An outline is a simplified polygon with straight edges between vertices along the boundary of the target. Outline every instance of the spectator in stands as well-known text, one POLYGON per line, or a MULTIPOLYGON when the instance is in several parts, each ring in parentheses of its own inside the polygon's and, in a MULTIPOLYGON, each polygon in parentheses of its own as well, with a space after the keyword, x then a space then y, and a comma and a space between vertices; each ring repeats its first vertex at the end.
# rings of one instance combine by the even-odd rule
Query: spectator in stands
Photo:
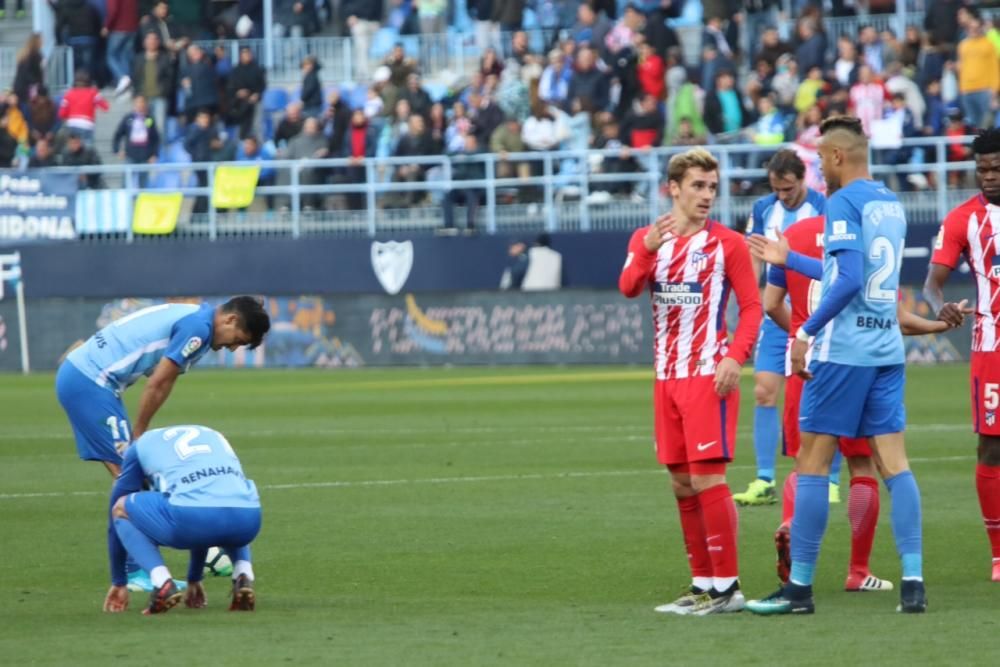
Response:
POLYGON ((579 5, 577 13, 577 22, 571 30, 572 39, 579 45, 587 45, 602 52, 606 49, 605 38, 612 29, 613 25, 606 15, 597 13, 588 3, 584 2, 579 5))
POLYGON ((309 4, 308 0, 274 0, 274 29, 276 37, 286 37, 300 38, 310 36, 312 21, 307 8, 309 4))
POLYGON ((513 32, 522 29, 525 6, 525 0, 494 0, 492 10, 491 20, 495 23, 499 25, 500 30, 504 32, 513 32))
POLYGON ((7 169, 13 167, 18 150, 18 141, 10 133, 8 129, 9 117, 8 110, 5 104, 0 103, 0 169, 7 169))
POLYGON ((640 42, 638 49, 637 76, 640 94, 650 95, 662 102, 666 97, 666 88, 665 81, 666 67, 664 62, 651 45, 645 42, 640 42))
POLYGON ((454 153, 461 152, 465 147, 465 142, 464 137, 468 134, 473 134, 473 129, 472 122, 464 103, 457 99, 453 104, 451 118, 444 131, 444 150, 448 153, 454 153))
POLYGON ((434 155, 447 150, 448 133, 452 126, 450 126, 448 116, 442 103, 438 102, 432 105, 427 119, 427 131, 430 136, 434 155))
POLYGON ((776 102, 781 109, 792 109, 794 105, 794 100, 801 83, 798 63, 794 57, 787 55, 779 58, 776 74, 771 81, 771 88, 775 95, 776 102))
POLYGON ((871 67, 864 63, 858 70, 858 81, 849 89, 850 104, 849 108, 852 114, 861 120, 866 133, 870 136, 872 123, 883 118, 888 93, 882 81, 876 77, 871 67))
POLYGON ((479 70, 483 77, 493 75, 500 76, 503 70, 504 66, 496 50, 492 48, 489 48, 484 51, 480 64, 479 70))
POLYGON ((467 6, 470 16, 474 19, 475 27, 475 45, 480 52, 485 52, 489 47, 497 50, 501 48, 500 26, 492 20, 493 5, 498 0, 467 0, 467 6))
MULTIPOLYGON (((326 137, 322 134, 319 120, 313 117, 305 118, 301 132, 289 141, 286 148, 278 154, 283 159, 295 160, 314 159, 323 159, 329 156, 329 150, 326 137)), ((299 170, 299 185, 310 186, 321 184, 324 180, 324 169, 313 167, 299 170)), ((322 196, 317 193, 302 195, 301 199, 304 210, 321 209, 322 196)), ((283 170, 278 179, 280 184, 290 185, 290 170, 283 170)))
POLYGON ((49 141, 45 139, 40 139, 35 142, 27 167, 30 169, 53 167, 58 165, 58 160, 49 141))
POLYGON ((732 71, 727 70, 719 73, 716 78, 715 90, 705 95, 704 110, 704 118, 706 126, 711 133, 716 135, 733 133, 748 125, 752 119, 742 95, 735 85, 735 77, 732 71))
POLYGON ((569 81, 572 75, 572 69, 566 66, 563 52, 555 48, 548 55, 548 64, 543 71, 538 86, 538 96, 543 102, 560 106, 564 106, 568 100, 569 81))
POLYGON ((436 35, 445 33, 447 24, 447 0, 414 0, 414 5, 417 11, 421 34, 428 35, 436 35))
MULTIPOLYGON (((329 95, 326 108, 323 113, 321 121, 324 133, 328 138, 329 155, 334 156, 339 156, 343 155, 344 140, 351 122, 352 112, 348 105, 343 99, 339 88, 334 88, 329 95)), ((366 117, 373 117, 364 111, 366 117)))
POLYGON ((658 56, 665 61, 668 50, 680 46, 679 36, 667 23, 667 19, 676 18, 679 12, 678 3, 668 0, 662 0, 659 4, 650 8, 647 14, 643 32, 647 43, 651 45, 658 56))
POLYGON ((279 123, 274 134, 274 142, 280 149, 301 132, 304 124, 303 109, 301 101, 292 101, 286 106, 285 115, 279 123))
POLYGON ((958 68, 960 101, 966 123, 974 127, 985 127, 989 125, 991 112, 997 107, 997 93, 1000 88, 1000 61, 996 47, 984 33, 982 20, 974 13, 967 23, 967 36, 958 44, 958 68))
POLYGON ((807 72, 812 68, 817 66, 823 69, 826 63, 826 52, 827 44, 825 34, 820 30, 817 22, 811 18, 799 22, 798 34, 799 38, 799 43, 795 50, 795 57, 800 72, 807 72))
POLYGON ((44 139, 51 141, 54 135, 54 131, 58 120, 58 111, 55 103, 49 95, 48 88, 44 85, 39 85, 36 94, 28 103, 28 122, 31 129, 31 138, 32 142, 44 139))
POLYGON ((522 68, 537 62, 537 56, 531 51, 527 33, 521 30, 517 30, 512 36, 510 54, 508 60, 512 61, 522 68))
MULTIPOLYGON (((255 135, 249 135, 240 142, 235 158, 239 163, 240 161, 261 167, 258 179, 258 187, 265 186, 272 186, 275 184, 276 170, 268 164, 274 159, 274 154, 268 146, 261 146, 260 142, 255 135)), ((273 199, 273 195, 267 195, 268 203, 273 199)))
POLYGON ((366 80, 370 75, 369 52, 372 40, 380 25, 383 15, 383 0, 342 0, 341 4, 340 15, 345 18, 345 25, 352 38, 353 52, 355 60, 355 77, 360 80, 366 80))
POLYGON ((645 149, 657 147, 662 144, 665 126, 665 118, 659 107, 659 99, 654 95, 647 93, 642 96, 637 104, 626 114, 621 123, 620 132, 622 138, 627 145, 636 149, 645 149))
POLYGON ((477 136, 479 147, 488 147, 493 133, 504 121, 503 113, 490 95, 483 95, 479 93, 472 93, 469 97, 469 101, 467 107, 469 116, 472 123, 472 130, 477 136))
POLYGON ((109 111, 109 104, 101 95, 97 88, 91 84, 89 74, 82 70, 77 70, 73 87, 64 94, 61 101, 58 114, 67 128, 74 130, 89 142, 92 139, 95 125, 96 110, 109 111))
POLYGON ((375 87, 370 87, 366 94, 366 100, 364 104, 364 111, 367 117, 371 119, 376 118, 380 118, 384 113, 385 107, 385 103, 378 91, 375 87))
MULTIPOLYGON (((759 100, 757 106, 756 120, 748 128, 748 134, 751 141, 758 146, 773 147, 778 146, 785 141, 785 124, 783 115, 776 105, 773 96, 762 96, 759 100)), ((770 157, 770 153, 754 153, 752 167, 762 166, 770 157)))
POLYGON ((55 7, 57 19, 56 33, 64 37, 66 44, 72 48, 74 68, 88 72, 93 72, 97 64, 96 55, 100 33, 102 28, 100 16, 96 9, 85 0, 57 0, 55 7))
MULTIPOLYGON (((407 132, 400 139, 392 156, 396 157, 412 157, 425 156, 435 154, 432 139, 427 129, 427 124, 423 116, 415 113, 409 117, 407 132)), ((394 182, 422 182, 426 180, 427 165, 415 163, 397 165, 393 178, 394 182)), ((420 204, 426 197, 426 191, 411 191, 398 193, 395 197, 386 197, 391 202, 403 207, 420 204)))
POLYGON ((876 75, 880 75, 884 69, 886 57, 885 47, 874 27, 870 25, 866 25, 861 28, 859 34, 860 54, 862 62, 868 65, 876 75))
MULTIPOLYGON (((906 96, 901 93, 894 93, 891 98, 890 106, 886 113, 886 119, 895 123, 901 130, 901 135, 903 139, 915 137, 919 135, 913 114, 906 105, 906 96)), ((901 147, 884 151, 881 162, 885 164, 897 165, 909 163, 913 155, 912 147, 901 147)), ((900 176, 899 182, 894 189, 901 190, 909 190, 910 179, 900 176)))
MULTIPOLYGON (((608 155, 604 155, 601 160, 600 171, 605 174, 624 174, 637 172, 637 166, 620 134, 620 125, 616 119, 609 117, 608 121, 601 126, 600 133, 593 148, 601 150, 619 151, 608 155)), ((627 195, 632 193, 633 182, 616 181, 616 182, 591 183, 592 194, 602 192, 607 194, 593 198, 598 201, 603 201, 610 195, 627 195)))
POLYGON ((769 27, 761 34, 761 45, 756 55, 757 58, 761 58, 766 60, 771 64, 772 68, 776 66, 778 60, 782 55, 791 54, 793 50, 789 44, 781 40, 777 28, 769 27))
MULTIPOLYGON (((219 142, 217 130, 213 125, 213 115, 209 109, 201 109, 195 114, 194 121, 189 124, 183 143, 184 149, 189 153, 192 163, 202 163, 212 161, 213 153, 219 146, 219 142)), ((208 209, 208 198, 200 194, 196 199, 193 211, 196 214, 206 213, 208 209)), ((203 168, 194 170, 199 188, 205 188, 209 185, 207 171, 203 168)))
MULTIPOLYGON (((375 156, 378 141, 377 133, 371 125, 369 120, 361 109, 354 109, 351 116, 351 125, 345 136, 341 157, 349 158, 351 162, 349 166, 342 169, 335 179, 338 183, 349 184, 364 184, 366 180, 366 169, 363 165, 363 159, 375 156)), ((365 208, 366 195, 364 191, 347 193, 346 197, 347 205, 350 210, 361 210, 365 208)))
MULTIPOLYGON (((160 147, 160 135, 154 119, 150 116, 146 99, 141 95, 135 95, 133 99, 133 110, 122 118, 112 138, 112 152, 117 154, 131 164, 149 164, 157 161, 160 147)), ((148 172, 141 172, 138 176, 138 186, 144 189, 148 180, 148 172)))
POLYGON ((242 46, 239 52, 239 61, 229 74, 226 89, 227 108, 226 117, 226 125, 238 127, 238 135, 241 140, 254 134, 254 125, 257 109, 264 91, 267 86, 266 71, 256 62, 252 50, 247 46, 242 46))
MULTIPOLYGON (((485 180, 485 162, 474 159, 482 152, 476 135, 471 132, 462 137, 462 145, 455 150, 449 152, 452 164, 452 181, 485 180)), ((476 213, 479 205, 485 200, 485 190, 480 187, 456 187, 447 191, 443 200, 444 229, 455 229, 454 205, 465 205, 467 216, 466 228, 469 233, 475 230, 476 213)))
POLYGON ((422 115, 425 119, 429 117, 429 113, 433 102, 430 96, 421 84, 421 79, 420 74, 413 73, 408 76, 406 88, 402 94, 402 98, 408 102, 412 114, 422 115))
POLYGON ((8 90, 3 93, 2 98, 2 104, 7 121, 6 130, 16 140, 19 145, 26 145, 28 141, 30 132, 28 122, 21 110, 18 98, 14 93, 8 90))
POLYGON ((958 12, 963 3, 963 0, 929 0, 926 10, 923 27, 930 35, 934 42, 942 47, 945 51, 949 51, 951 46, 957 44, 959 31, 958 12))
POLYGON ((901 47, 900 55, 900 59, 904 67, 908 68, 911 72, 916 70, 922 54, 924 43, 924 39, 918 27, 914 25, 910 25, 906 28, 904 40, 901 47))
POLYGON ((490 151, 497 154, 496 177, 501 179, 514 178, 527 179, 531 177, 531 171, 530 164, 521 160, 511 161, 509 154, 526 152, 526 148, 522 138, 522 127, 520 121, 515 117, 508 117, 504 122, 496 128, 491 136, 489 145, 490 151))
POLYGON ((944 134, 945 126, 947 119, 947 109, 941 95, 941 83, 939 80, 929 81, 926 87, 925 96, 925 102, 927 107, 924 119, 924 126, 923 131, 925 135, 932 136, 940 136, 944 134))
POLYGON ((748 75, 745 87, 745 92, 751 103, 755 105, 761 96, 773 93, 773 79, 775 72, 766 59, 758 59, 755 64, 754 70, 748 75))
POLYGON ((815 148, 818 144, 820 133, 819 127, 824 118, 822 111, 819 105, 814 105, 797 116, 796 121, 796 134, 795 141, 811 148, 815 148))
POLYGON ((186 50, 187 61, 181 64, 179 73, 181 86, 185 94, 185 117, 190 124, 202 109, 207 109, 213 114, 218 111, 219 101, 215 68, 200 46, 192 43, 186 50))
POLYGON ((819 67, 814 67, 807 72, 806 78, 802 80, 797 90, 794 100, 794 108, 795 112, 800 113, 815 105, 821 93, 829 87, 823 77, 823 73, 819 67))
POLYGON ((885 83, 887 91, 891 94, 900 93, 904 95, 907 107, 912 114, 916 127, 922 126, 926 110, 926 103, 923 92, 915 81, 906 74, 902 62, 896 61, 889 66, 886 72, 887 79, 885 83))
POLYGON ((834 63, 831 74, 833 79, 842 87, 851 87, 857 80, 859 58, 856 45, 850 37, 843 35, 838 40, 837 46, 838 56, 834 63))
POLYGON ((154 4, 151 13, 143 17, 140 22, 140 29, 144 36, 150 32, 156 33, 159 38, 161 46, 175 56, 186 48, 190 40, 180 34, 173 19, 169 12, 169 4, 164 0, 160 0, 154 4))
POLYGON ((590 48, 584 47, 579 49, 576 61, 576 68, 570 80, 568 94, 569 98, 582 98, 590 100, 596 110, 604 110, 608 108, 610 101, 610 83, 606 74, 597 68, 597 60, 595 51, 590 48))
MULTIPOLYGON (((498 104, 505 115, 523 121, 530 113, 531 101, 530 92, 527 85, 520 75, 520 69, 516 63, 510 63, 503 72, 500 83, 496 91, 498 104)), ((489 90, 489 85, 484 87, 484 92, 489 90)))
POLYGON ((415 60, 406 56, 402 43, 396 43, 387 57, 384 63, 388 68, 390 73, 389 82, 398 89, 405 88, 408 77, 412 74, 417 73, 418 69, 417 64, 415 60))
POLYGON ((920 86, 924 88, 932 81, 941 80, 945 72, 945 64, 950 56, 940 45, 935 42, 933 37, 928 35, 920 55, 916 80, 920 86))
MULTIPOLYGON (((70 167, 82 167, 102 164, 99 156, 95 150, 84 143, 84 135, 72 129, 69 133, 61 158, 60 165, 70 167)), ((102 189, 105 187, 101 173, 88 173, 78 175, 79 189, 102 189)))
POLYGON ((44 83, 42 47, 42 39, 40 33, 32 33, 17 54, 16 66, 13 89, 25 111, 32 98, 36 95, 38 87, 44 83))
POLYGON ((314 55, 308 55, 302 60, 301 69, 303 76, 301 91, 301 97, 304 115, 318 117, 323 113, 323 90, 319 75, 321 64, 314 55))
POLYGON ((151 31, 146 33, 143 38, 143 51, 133 57, 131 80, 134 93, 146 98, 157 127, 162 130, 166 128, 166 118, 174 88, 174 71, 172 59, 162 48, 159 32, 151 31))
POLYGON ((538 102, 533 105, 531 114, 525 121, 522 128, 522 139, 526 148, 532 151, 554 151, 566 136, 565 128, 561 127, 554 113, 543 102, 538 102))
POLYGON ((697 134, 691 118, 687 117, 681 117, 677 124, 677 129, 674 135, 669 138, 669 144, 676 146, 700 146, 707 143, 707 137, 703 134, 697 134))
POLYGON ((114 94, 119 95, 125 92, 130 84, 131 61, 135 51, 135 39, 139 24, 139 15, 138 0, 107 0, 104 24, 101 34, 107 39, 106 60, 114 81, 117 82, 114 94))

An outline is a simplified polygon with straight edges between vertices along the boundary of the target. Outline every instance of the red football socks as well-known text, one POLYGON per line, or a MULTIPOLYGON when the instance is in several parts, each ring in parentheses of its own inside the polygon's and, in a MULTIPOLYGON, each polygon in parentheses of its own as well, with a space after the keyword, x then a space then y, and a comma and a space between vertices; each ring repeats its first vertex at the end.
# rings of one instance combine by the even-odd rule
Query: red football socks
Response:
POLYGON ((990 466, 982 464, 976 464, 976 486, 985 527, 990 541, 992 552, 992 557, 996 559, 1000 558, 1000 466, 990 466))
POLYGON ((711 561, 712 575, 716 579, 738 577, 738 555, 737 551, 738 517, 736 508, 728 484, 722 483, 698 493, 708 555, 711 561))
POLYGON ((700 504, 698 495, 677 499, 680 515, 680 520, 687 552, 689 565, 693 577, 704 577, 711 578, 713 573, 712 563, 707 548, 700 504))
POLYGON ((871 477, 853 477, 850 482, 850 489, 848 501, 848 516, 851 528, 851 547, 850 568, 851 572, 869 574, 869 563, 878 520, 880 505, 878 481, 871 477))

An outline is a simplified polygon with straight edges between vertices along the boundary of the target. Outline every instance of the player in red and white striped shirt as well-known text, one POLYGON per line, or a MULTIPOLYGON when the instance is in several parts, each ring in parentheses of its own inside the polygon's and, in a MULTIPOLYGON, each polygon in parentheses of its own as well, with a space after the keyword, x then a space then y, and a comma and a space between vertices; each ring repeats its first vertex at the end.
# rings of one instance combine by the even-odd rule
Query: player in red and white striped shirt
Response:
POLYGON ((724 473, 734 454, 741 368, 751 353, 763 315, 749 252, 742 236, 708 217, 719 187, 718 163, 708 151, 697 147, 672 158, 668 167, 668 182, 674 210, 633 234, 619 284, 620 291, 630 299, 648 290, 653 304, 655 385, 654 402, 657 458, 671 473, 692 575, 691 591, 672 603, 656 608, 660 612, 702 615, 742 610, 745 602, 738 583, 737 513, 724 473), (740 312, 739 323, 731 344, 728 339, 725 314, 730 289, 735 292, 740 312))
POLYGON ((957 326, 959 314, 956 304, 944 304, 943 286, 963 255, 971 267, 976 283, 977 293, 970 365, 973 424, 979 437, 976 483, 983 519, 992 549, 992 580, 1000 583, 1000 418, 1000 275, 1000 147, 1000 129, 989 129, 982 132, 972 143, 976 164, 976 176, 981 192, 950 212, 943 223, 937 239, 923 293, 940 319, 957 326))

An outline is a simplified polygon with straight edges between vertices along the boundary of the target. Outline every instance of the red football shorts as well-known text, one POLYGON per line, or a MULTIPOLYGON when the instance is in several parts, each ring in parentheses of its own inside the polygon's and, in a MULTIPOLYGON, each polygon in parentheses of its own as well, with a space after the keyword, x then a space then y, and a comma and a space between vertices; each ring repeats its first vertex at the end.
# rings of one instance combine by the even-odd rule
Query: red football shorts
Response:
POLYGON ((1000 387, 1000 352, 972 352, 970 361, 971 401, 974 430, 977 434, 989 436, 1000 436, 1000 387))
MULTIPOLYGON (((799 426, 799 413, 801 398, 805 381, 797 375, 786 377, 783 422, 783 437, 782 450, 784 455, 795 458, 799 452, 801 441, 799 426)), ((872 453, 868 440, 864 438, 843 438, 839 439, 839 449, 844 457, 870 457, 872 453)))
POLYGON ((657 457, 662 465, 671 465, 702 461, 731 461, 734 457, 739 405, 739 390, 735 389, 723 399, 717 394, 714 387, 714 376, 698 376, 692 378, 654 381, 654 415, 657 457))

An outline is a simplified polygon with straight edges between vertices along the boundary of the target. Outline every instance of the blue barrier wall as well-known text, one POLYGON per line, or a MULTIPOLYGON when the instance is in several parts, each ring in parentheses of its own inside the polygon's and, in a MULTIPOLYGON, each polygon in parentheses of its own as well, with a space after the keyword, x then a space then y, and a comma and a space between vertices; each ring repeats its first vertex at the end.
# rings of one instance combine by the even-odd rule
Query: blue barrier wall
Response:
MULTIPOLYGON (((244 293, 274 295, 328 294, 374 294, 387 292, 377 279, 372 257, 372 239, 311 237, 294 240, 290 238, 216 241, 194 240, 141 241, 134 243, 56 243, 21 246, 26 295, 29 299, 59 297, 115 297, 125 294, 141 297, 244 293)), ((514 240, 532 240, 529 236, 500 235, 469 237, 412 236, 412 267, 401 289, 409 293, 496 290, 508 259, 507 249, 514 240)), ((574 288, 615 289, 630 235, 626 232, 553 233, 551 246, 563 255, 565 286, 574 288)), ((916 254, 903 261, 903 284, 922 284, 936 227, 914 224, 908 232, 907 249, 916 254)))

